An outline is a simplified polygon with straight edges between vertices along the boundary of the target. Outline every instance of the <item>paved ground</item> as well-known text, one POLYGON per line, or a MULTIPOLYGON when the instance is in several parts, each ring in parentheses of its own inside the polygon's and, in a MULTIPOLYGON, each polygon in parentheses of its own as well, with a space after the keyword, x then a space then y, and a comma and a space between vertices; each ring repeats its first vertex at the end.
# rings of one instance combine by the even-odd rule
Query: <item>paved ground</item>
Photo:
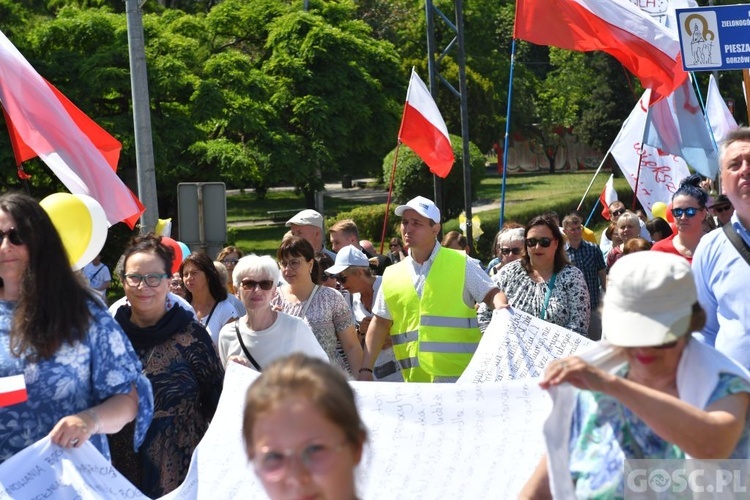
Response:
MULTIPOLYGON (((381 189, 374 189, 366 187, 358 187, 374 183, 377 179, 370 178, 356 179, 352 181, 353 188, 342 188, 341 183, 325 183, 326 195, 331 197, 357 201, 363 204, 377 204, 386 203, 388 194, 387 190, 381 189)), ((492 200, 482 199, 475 201, 472 205, 472 213, 474 214, 485 211, 495 210, 499 210, 499 200, 492 200)), ((255 220, 251 221, 244 221, 229 223, 229 227, 244 227, 262 225, 262 226, 280 224, 280 223, 269 220, 255 220)), ((269 190, 276 191, 292 190, 292 187, 276 187, 269 190)), ((239 190, 227 190, 227 195, 239 194, 239 190)))

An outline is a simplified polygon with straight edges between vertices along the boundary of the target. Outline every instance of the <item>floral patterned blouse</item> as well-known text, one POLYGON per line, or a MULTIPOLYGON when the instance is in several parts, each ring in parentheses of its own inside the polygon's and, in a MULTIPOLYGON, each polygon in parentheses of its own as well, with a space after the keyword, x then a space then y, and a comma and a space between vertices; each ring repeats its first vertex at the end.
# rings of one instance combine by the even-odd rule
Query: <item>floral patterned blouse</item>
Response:
MULTIPOLYGON (((661 459, 685 459, 685 453, 675 445, 664 440, 639 418, 613 397, 598 392, 580 391, 572 418, 570 440, 570 470, 577 498, 596 499, 624 498, 624 463, 626 459, 656 458, 661 459)), ((722 373, 719 377, 719 381, 706 406, 729 395, 750 391, 750 384, 738 376, 722 373)), ((750 429, 746 423, 737 446, 729 459, 747 459, 750 443, 750 429)), ((625 376, 626 368, 617 375, 625 376)))
POLYGON ((271 307, 280 307, 281 311, 293 316, 299 317, 305 321, 310 327, 321 346, 328 356, 331 363, 349 372, 348 363, 342 349, 338 345, 338 334, 344 330, 354 325, 354 318, 347 302, 337 290, 324 286, 319 286, 303 318, 302 313, 308 301, 294 304, 287 301, 283 294, 282 287, 278 288, 276 294, 271 302, 271 307))
MULTIPOLYGON (((0 463, 47 435, 60 419, 97 405, 116 394, 127 394, 134 385, 138 393, 138 412, 135 424, 135 445, 140 446, 153 417, 153 401, 151 385, 141 371, 142 367, 130 343, 121 329, 103 305, 90 300, 88 304, 92 317, 85 340, 71 344, 63 344, 50 359, 32 362, 23 356, 17 358, 10 353, 9 333, 16 302, 0 301, 0 377, 24 374, 28 397, 28 401, 0 409, 0 463)), ((106 434, 96 434, 90 440, 108 460, 110 456, 106 434)))
POLYGON ((503 267, 492 279, 505 294, 509 303, 512 307, 549 322, 569 329, 586 336, 588 331, 590 316, 590 303, 588 290, 583 273, 576 267, 567 265, 558 273, 546 308, 543 316, 542 311, 549 286, 549 282, 540 283, 533 280, 522 266, 521 261, 517 260, 503 267))

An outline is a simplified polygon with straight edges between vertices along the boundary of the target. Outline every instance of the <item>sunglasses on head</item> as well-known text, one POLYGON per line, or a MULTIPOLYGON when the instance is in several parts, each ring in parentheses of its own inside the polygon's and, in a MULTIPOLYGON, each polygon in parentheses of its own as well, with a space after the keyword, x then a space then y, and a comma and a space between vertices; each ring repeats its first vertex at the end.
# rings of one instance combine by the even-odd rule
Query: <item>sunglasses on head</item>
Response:
POLYGON ((536 247, 538 243, 543 248, 549 248, 553 240, 547 237, 543 237, 541 238, 528 238, 524 241, 527 247, 536 247))
POLYGON ((9 242, 14 246, 18 246, 24 244, 24 242, 16 228, 11 228, 5 231, 0 231, 0 245, 2 242, 7 236, 9 242))
POLYGON ((272 280, 265 280, 257 281, 248 279, 244 279, 241 281, 241 285, 244 290, 253 290, 257 287, 265 291, 269 290, 273 287, 274 283, 272 280))
POLYGON ((618 217, 621 215, 625 213, 626 209, 622 208, 611 212, 611 215, 614 217, 618 217))
POLYGON ((501 248, 500 252, 501 250, 502 255, 511 255, 509 254, 518 255, 521 253, 521 248, 501 248))
POLYGON ((731 210, 733 208, 732 205, 723 205, 721 206, 714 206, 713 209, 716 213, 723 213, 723 212, 731 210))
POLYGON ((698 212, 701 208, 689 207, 684 209, 680 208, 674 208, 670 211, 675 218, 679 218, 685 215, 688 217, 694 217, 698 212))

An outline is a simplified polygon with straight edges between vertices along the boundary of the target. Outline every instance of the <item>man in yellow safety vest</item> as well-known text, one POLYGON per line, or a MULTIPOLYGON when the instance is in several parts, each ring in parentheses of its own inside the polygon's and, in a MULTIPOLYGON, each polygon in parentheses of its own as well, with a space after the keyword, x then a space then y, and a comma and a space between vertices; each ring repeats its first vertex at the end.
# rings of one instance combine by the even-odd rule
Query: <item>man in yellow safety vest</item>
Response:
POLYGON ((400 228, 403 240, 409 248, 409 257, 387 268, 373 306, 373 318, 366 334, 364 357, 359 376, 359 380, 372 380, 372 367, 389 336, 406 382, 453 382, 461 375, 468 364, 481 338, 474 305, 481 301, 494 308, 505 307, 498 289, 487 274, 463 252, 442 247, 436 238, 440 231, 440 211, 430 199, 419 196, 396 208, 395 214, 402 217, 400 228))

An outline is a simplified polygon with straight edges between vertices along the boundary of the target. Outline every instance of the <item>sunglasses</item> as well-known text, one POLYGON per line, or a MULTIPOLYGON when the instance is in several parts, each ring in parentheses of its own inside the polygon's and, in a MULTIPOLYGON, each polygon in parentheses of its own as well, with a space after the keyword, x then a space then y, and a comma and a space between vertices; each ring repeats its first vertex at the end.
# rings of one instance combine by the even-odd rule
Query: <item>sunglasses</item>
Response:
POLYGON ((522 249, 520 248, 501 248, 501 251, 502 255, 510 255, 510 254, 514 255, 518 255, 520 254, 522 249))
POLYGON ((684 209, 680 208, 674 208, 670 211, 675 218, 679 218, 685 215, 690 218, 695 216, 701 209, 693 207, 689 207, 684 209))
POLYGON ((721 206, 714 206, 713 209, 716 213, 722 213, 726 211, 732 210, 732 205, 725 205, 721 206))
POLYGON ((253 290, 257 287, 265 291, 272 290, 274 283, 272 280, 264 280, 258 281, 246 279, 241 280, 241 285, 244 290, 253 290))
POLYGON ((339 283, 344 284, 346 283, 348 277, 347 275, 339 274, 337 275, 334 276, 334 277, 339 283))
POLYGON ((543 248, 549 248, 552 242, 552 239, 545 237, 541 238, 527 238, 525 241, 526 246, 531 248, 537 246, 538 243, 543 248))
POLYGON ((626 209, 619 209, 612 212, 611 213, 612 216, 614 217, 618 217, 623 214, 625 213, 626 209))
POLYGON ((6 231, 0 231, 0 246, 3 240, 7 237, 8 240, 12 245, 17 246, 24 244, 24 242, 16 228, 11 228, 6 231))

